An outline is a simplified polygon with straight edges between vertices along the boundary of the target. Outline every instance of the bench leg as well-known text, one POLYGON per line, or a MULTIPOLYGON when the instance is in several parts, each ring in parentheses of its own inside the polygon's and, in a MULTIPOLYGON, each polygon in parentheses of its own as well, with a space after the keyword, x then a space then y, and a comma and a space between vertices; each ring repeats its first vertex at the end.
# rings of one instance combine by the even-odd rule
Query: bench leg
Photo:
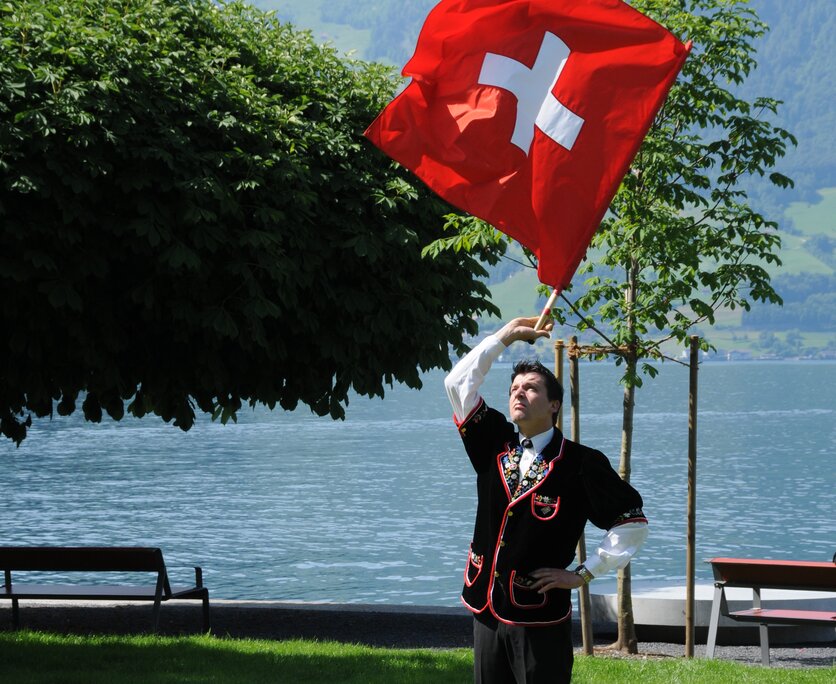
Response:
POLYGON ((209 633, 211 629, 210 620, 208 590, 204 594, 202 602, 203 622, 203 629, 204 633, 209 633))
POLYGON ((19 629, 19 604, 18 599, 12 598, 12 623, 14 629, 19 629))
POLYGON ((715 586, 714 594, 712 604, 708 635, 706 647, 706 659, 713 659, 717 635, 721 604, 723 596, 723 587, 719 586, 715 586))
MULTIPOLYGON (((770 665, 768 626, 766 623, 759 623, 759 635, 760 639, 762 664, 766 666, 770 665)), ((756 610, 761 608, 761 601, 760 588, 753 588, 753 606, 756 610)))
POLYGON ((759 626, 761 649, 761 654, 762 664, 766 666, 770 664, 769 648, 768 625, 762 622, 759 626))
POLYGON ((157 633, 159 624, 160 607, 161 603, 160 600, 155 600, 153 608, 152 617, 152 629, 153 633, 157 633))

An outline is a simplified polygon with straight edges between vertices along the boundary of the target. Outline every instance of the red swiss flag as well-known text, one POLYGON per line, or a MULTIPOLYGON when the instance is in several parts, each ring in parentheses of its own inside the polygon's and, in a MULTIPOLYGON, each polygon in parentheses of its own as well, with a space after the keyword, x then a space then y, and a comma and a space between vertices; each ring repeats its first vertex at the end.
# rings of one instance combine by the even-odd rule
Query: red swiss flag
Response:
POLYGON ((661 26, 619 0, 442 0, 426 18, 414 55, 402 71, 413 80, 368 128, 365 135, 388 155, 413 172, 449 203, 487 221, 532 250, 538 257, 540 281, 560 289, 567 287, 590 241, 690 49, 661 26))

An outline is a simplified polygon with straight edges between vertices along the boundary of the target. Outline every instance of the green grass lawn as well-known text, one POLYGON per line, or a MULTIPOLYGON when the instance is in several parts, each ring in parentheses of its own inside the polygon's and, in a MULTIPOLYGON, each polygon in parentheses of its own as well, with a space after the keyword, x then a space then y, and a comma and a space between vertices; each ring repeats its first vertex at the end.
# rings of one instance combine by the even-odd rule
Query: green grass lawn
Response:
POLYGON ((767 270, 773 277, 782 273, 787 274, 809 273, 816 274, 828 274, 832 272, 831 268, 812 254, 804 249, 804 243, 810 238, 811 232, 801 235, 781 234, 782 246, 779 254, 782 262, 781 266, 769 265, 764 265, 767 270))
POLYGON ((804 202, 793 202, 786 211, 787 215, 792 218, 796 225, 807 234, 825 234, 833 236, 836 231, 836 188, 824 188, 819 190, 820 200, 812 204, 804 202))
MULTIPOLYGON (((469 649, 386 649, 326 642, 223 639, 205 636, 175 637, 139 636, 66 636, 23 631, 0 633, 0 681, 17 684, 52 683, 125 683, 270 682, 294 684, 319 683, 336 684, 371 683, 402 684, 416 683, 437 684, 471 682, 472 655, 469 649)), ((578 656, 572 681, 576 684, 598 684, 632 682, 646 684, 711 683, 833 682, 836 668, 779 669, 714 660, 674 658, 651 659, 578 656)))
MULTIPOLYGON (((716 348, 728 351, 732 350, 749 352, 756 355, 765 353, 759 342, 760 331, 754 330, 726 329, 710 328, 706 327, 705 332, 708 339, 716 348)), ((823 349, 833 339, 833 332, 813 332, 801 331, 801 345, 806 348, 823 349)), ((786 340, 789 331, 775 331, 776 338, 782 341, 786 340)))
POLYGON ((508 320, 518 316, 531 316, 539 313, 537 287, 539 283, 535 269, 523 269, 502 282, 491 287, 492 301, 501 310, 501 317, 490 319, 495 326, 499 328, 499 322, 508 320))

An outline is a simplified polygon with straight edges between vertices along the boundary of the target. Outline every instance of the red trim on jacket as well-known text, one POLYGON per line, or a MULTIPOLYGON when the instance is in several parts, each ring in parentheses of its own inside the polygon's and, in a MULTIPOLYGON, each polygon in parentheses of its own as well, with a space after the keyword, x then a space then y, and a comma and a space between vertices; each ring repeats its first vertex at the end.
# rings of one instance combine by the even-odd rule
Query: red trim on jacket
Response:
POLYGON ((468 414, 463 420, 459 421, 453 412, 453 420, 457 428, 459 429, 463 426, 477 413, 484 403, 484 400, 481 396, 477 404, 468 414))
MULTIPOLYGON (((571 617, 571 607, 566 615, 554 621, 537 621, 533 622, 521 621, 510 621, 499 616, 496 612, 492 600, 496 577, 496 566, 509 513, 513 507, 531 495, 533 501, 533 493, 546 482, 555 465, 562 459, 567 438, 563 436, 558 453, 548 464, 548 471, 542 480, 527 490, 524 494, 509 502, 505 509, 497 537, 493 555, 489 585, 487 589, 487 606, 497 620, 510 625, 528 625, 533 626, 557 624, 562 622, 571 617)), ((507 442, 505 451, 497 455, 496 462, 500 477, 506 492, 510 499, 512 495, 505 478, 501 460, 504 455, 509 453, 511 444, 507 442)), ((462 597, 462 601, 473 613, 481 613, 486 609, 474 610, 462 597)), ((512 605, 519 607, 528 608, 524 606, 517 606, 512 593, 510 594, 512 605)), ((531 608, 542 608, 548 601, 548 596, 541 606, 534 606, 531 608)), ((512 570, 511 574, 512 582, 516 571, 512 570)))
POLYGON ((642 523, 648 524, 648 521, 646 517, 636 517, 634 518, 630 518, 620 521, 612 526, 612 527, 608 529, 614 529, 622 525, 629 523, 644 522, 642 523))
POLYGON ((484 566, 484 556, 482 556, 482 561, 478 564, 473 561, 472 543, 469 547, 467 563, 466 564, 464 574, 464 582, 467 587, 473 586, 476 582, 482 571, 484 566), (471 564, 478 569, 472 581, 469 579, 468 574, 471 564))
POLYGON ((532 622, 524 621, 510 621, 501 617, 493 610, 493 606, 489 604, 493 615, 497 620, 507 625, 524 626, 546 626, 558 624, 564 622, 572 616, 572 610, 571 603, 567 614, 557 620, 549 621, 536 621, 532 622))
POLYGON ((560 497, 553 503, 537 502, 535 497, 531 497, 531 508, 534 518, 541 521, 548 521, 554 518, 558 513, 560 505, 560 497), (540 515, 536 510, 538 506, 552 509, 551 513, 545 516, 540 515))
POLYGON ((527 605, 518 603, 515 597, 515 583, 514 581, 517 575, 516 570, 512 570, 509 583, 509 597, 513 606, 526 610, 543 608, 548 602, 548 593, 541 594, 542 600, 539 604, 533 604, 527 605))

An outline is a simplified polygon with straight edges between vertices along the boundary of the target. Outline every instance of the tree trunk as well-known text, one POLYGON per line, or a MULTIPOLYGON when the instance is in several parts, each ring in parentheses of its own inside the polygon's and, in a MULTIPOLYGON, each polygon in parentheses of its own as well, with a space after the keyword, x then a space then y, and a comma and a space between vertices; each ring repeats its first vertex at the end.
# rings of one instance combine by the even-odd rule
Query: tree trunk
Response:
MULTIPOLYGON (((618 593, 617 602, 618 637, 612 647, 621 651, 629 653, 638 653, 638 648, 633 615, 631 591, 631 576, 629 564, 618 571, 617 584, 618 593)), ((622 440, 619 467, 619 474, 625 481, 629 482, 630 478, 634 407, 635 403, 635 388, 632 384, 624 387, 623 406, 622 440)), ((628 372, 634 373, 636 368, 636 359, 634 354, 627 360, 628 372)))
MULTIPOLYGON (((630 565, 619 570, 617 578, 618 636, 612 648, 629 653, 638 653, 638 648, 632 606, 630 565)), ((626 367, 626 376, 631 379, 636 377, 638 356, 636 343, 633 307, 637 298, 638 276, 638 263, 633 258, 627 273, 627 288, 625 292, 625 309, 629 334, 629 344, 625 354, 626 367)), ((624 386, 623 403, 622 435, 619 468, 619 474, 625 482, 630 482, 632 440, 633 434, 633 420, 635 401, 635 384, 631 381, 624 386)))

